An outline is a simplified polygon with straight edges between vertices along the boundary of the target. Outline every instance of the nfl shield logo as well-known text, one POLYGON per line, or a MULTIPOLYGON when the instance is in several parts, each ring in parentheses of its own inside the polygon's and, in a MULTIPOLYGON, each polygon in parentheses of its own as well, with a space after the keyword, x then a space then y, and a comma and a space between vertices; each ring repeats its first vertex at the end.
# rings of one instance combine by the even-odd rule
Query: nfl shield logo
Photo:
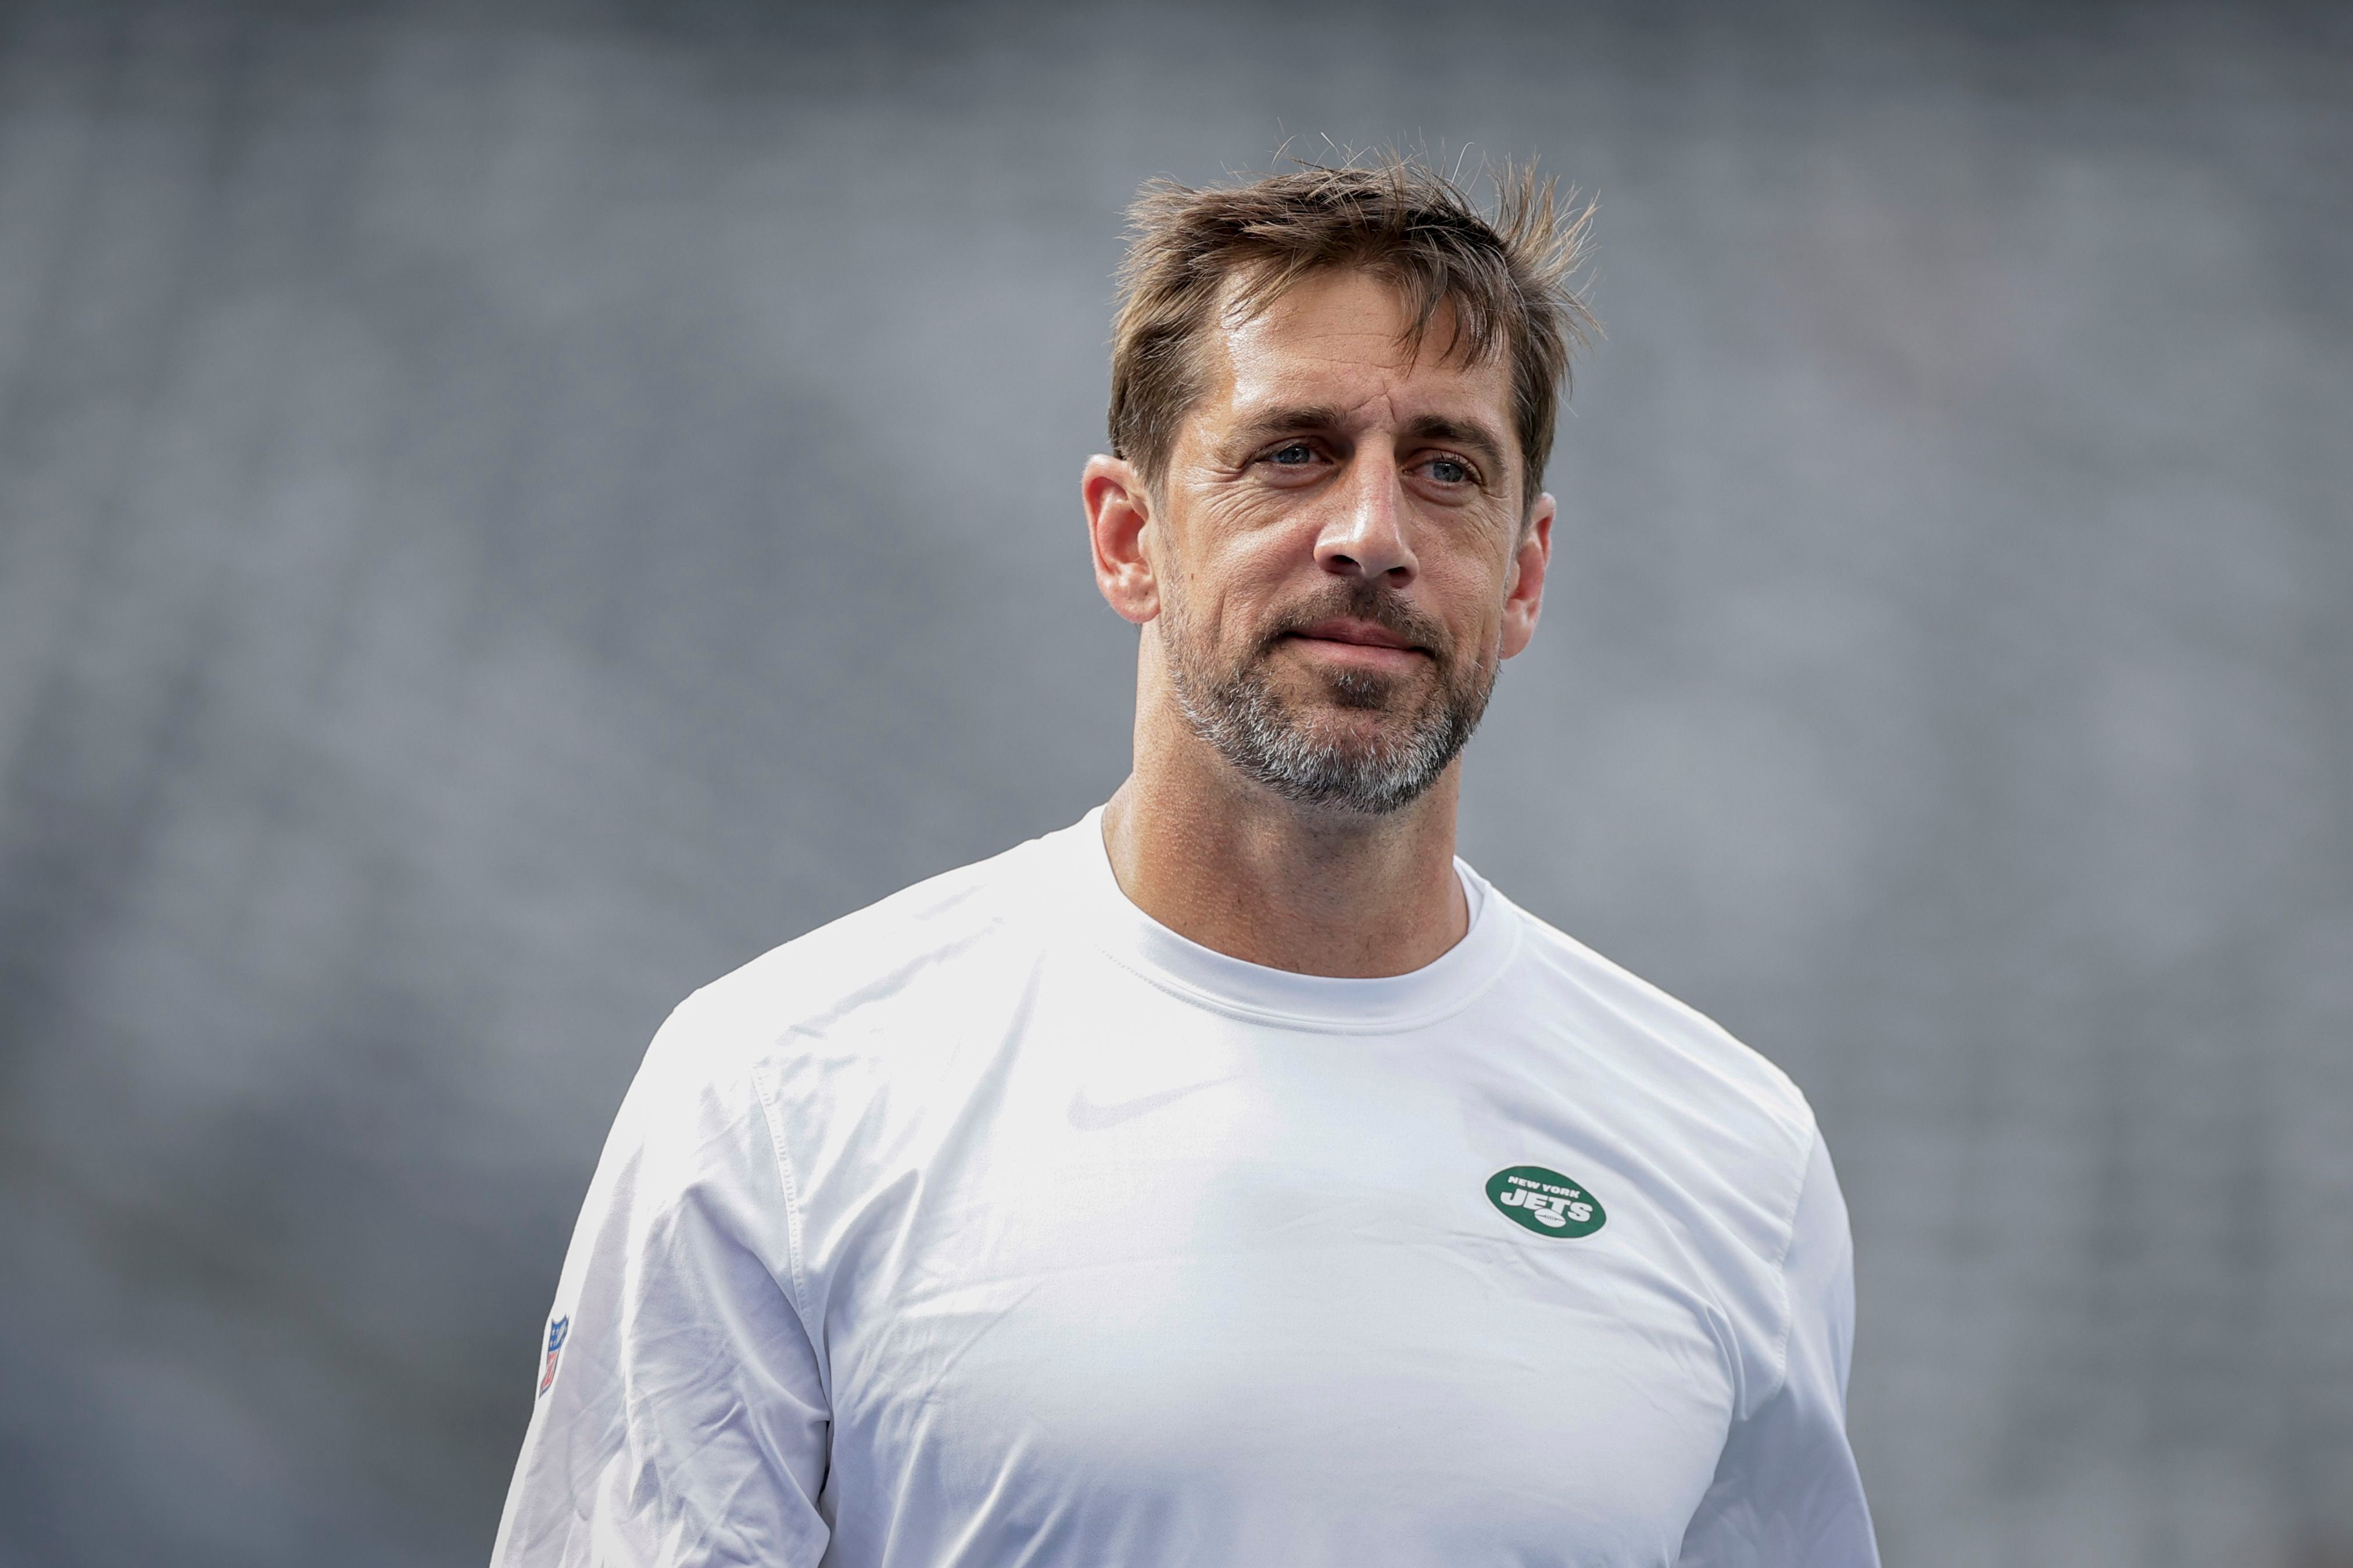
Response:
POLYGON ((568 1333, 569 1321, 568 1316, 552 1321, 549 1328, 543 1371, 537 1392, 543 1395, 550 1389, 556 1376, 560 1354, 568 1333))

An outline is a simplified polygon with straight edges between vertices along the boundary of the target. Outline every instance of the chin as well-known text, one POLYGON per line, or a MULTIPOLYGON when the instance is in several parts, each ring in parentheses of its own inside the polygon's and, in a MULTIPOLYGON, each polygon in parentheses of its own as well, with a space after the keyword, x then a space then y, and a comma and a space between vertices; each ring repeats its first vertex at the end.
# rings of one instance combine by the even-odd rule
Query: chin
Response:
POLYGON ((1298 731, 1319 746, 1341 752, 1366 756, 1386 752, 1410 740, 1417 729, 1411 714, 1405 712, 1324 703, 1304 711, 1294 711, 1293 723, 1298 731))
POLYGON ((1299 707, 1323 713, 1356 715, 1386 715, 1402 721, 1427 701, 1432 676, 1398 676, 1363 671, 1314 672, 1299 684, 1307 689, 1294 693, 1299 707))

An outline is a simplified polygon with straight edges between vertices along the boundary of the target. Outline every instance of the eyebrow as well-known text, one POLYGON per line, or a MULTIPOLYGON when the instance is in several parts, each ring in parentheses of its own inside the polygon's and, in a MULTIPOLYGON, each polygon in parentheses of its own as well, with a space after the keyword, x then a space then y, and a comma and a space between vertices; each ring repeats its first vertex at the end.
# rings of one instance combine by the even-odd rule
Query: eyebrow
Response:
POLYGON ((1254 417, 1235 430, 1235 438, 1238 445, 1254 446, 1279 436, 1303 431, 1336 431, 1345 424, 1345 416, 1338 408, 1324 406, 1300 406, 1273 409, 1254 417))
POLYGON ((1419 416, 1408 422, 1401 433, 1406 438, 1436 439, 1468 448, 1492 465, 1499 480, 1508 479, 1507 450, 1499 437, 1481 422, 1458 420, 1434 415, 1419 416))

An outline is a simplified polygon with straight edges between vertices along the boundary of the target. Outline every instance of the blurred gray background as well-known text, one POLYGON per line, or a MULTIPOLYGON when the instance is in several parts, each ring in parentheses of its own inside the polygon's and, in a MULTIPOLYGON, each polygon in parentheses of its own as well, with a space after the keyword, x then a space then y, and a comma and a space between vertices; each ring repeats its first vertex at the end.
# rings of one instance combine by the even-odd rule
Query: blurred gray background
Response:
POLYGON ((1593 298, 1610 334, 1583 366, 1551 483, 1565 500, 1552 603, 1470 757, 1465 852, 1534 910, 1721 1018, 1810 1090, 1843 1169, 1861 1258, 1852 1426, 1892 1568, 2212 1568, 2353 1563, 2353 33, 2341 8, 1693 6, 447 4, 0 5, 0 1563, 443 1565, 484 1558, 532 1394, 543 1309, 600 1139, 654 1025, 692 986, 898 886, 1073 819, 1124 775, 1133 637, 1092 592, 1074 479, 1100 437, 1119 210, 1142 179, 1264 166, 1284 137, 1541 157, 1601 199, 1593 298))

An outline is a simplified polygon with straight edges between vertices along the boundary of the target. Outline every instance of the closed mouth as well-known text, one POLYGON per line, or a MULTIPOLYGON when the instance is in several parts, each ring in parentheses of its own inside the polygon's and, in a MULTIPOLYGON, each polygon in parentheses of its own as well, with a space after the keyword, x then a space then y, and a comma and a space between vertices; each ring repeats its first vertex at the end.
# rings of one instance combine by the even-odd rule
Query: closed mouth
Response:
POLYGON ((1288 635, 1303 639, 1409 653, 1426 653, 1427 649, 1401 635, 1375 622, 1350 618, 1333 618, 1301 628, 1288 635))

